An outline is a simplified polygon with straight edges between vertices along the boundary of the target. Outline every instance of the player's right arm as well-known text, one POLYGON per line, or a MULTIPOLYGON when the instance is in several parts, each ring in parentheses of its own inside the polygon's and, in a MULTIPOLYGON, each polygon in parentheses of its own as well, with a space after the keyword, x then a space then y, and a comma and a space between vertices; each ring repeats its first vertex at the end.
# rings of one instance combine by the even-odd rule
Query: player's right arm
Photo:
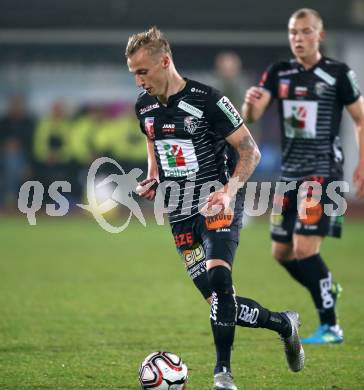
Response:
POLYGON ((282 65, 281 63, 277 63, 269 66, 262 76, 258 86, 253 86, 246 91, 245 97, 242 108, 242 115, 246 123, 251 123, 256 121, 260 119, 268 107, 270 103, 273 98, 277 98, 277 72, 282 65))
POLYGON ((261 87, 253 86, 247 90, 242 108, 242 115, 246 122, 250 123, 256 121, 261 118, 264 113, 269 105, 271 100, 271 93, 267 90, 261 87))
POLYGON ((146 136, 147 147, 147 151, 148 171, 147 178, 138 184, 142 187, 138 190, 139 196, 152 201, 155 197, 157 184, 159 179, 157 162, 155 156, 154 146, 154 142, 147 137, 146 136), (147 190, 145 191, 141 188, 146 185, 147 190), (151 185, 150 187, 147 185, 151 185))

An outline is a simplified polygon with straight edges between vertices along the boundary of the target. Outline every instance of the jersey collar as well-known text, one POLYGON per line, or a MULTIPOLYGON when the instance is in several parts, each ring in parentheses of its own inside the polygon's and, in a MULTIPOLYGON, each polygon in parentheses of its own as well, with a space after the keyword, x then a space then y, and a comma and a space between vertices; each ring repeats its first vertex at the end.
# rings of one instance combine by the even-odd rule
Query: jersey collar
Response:
POLYGON ((296 59, 291 59, 290 63, 291 61, 292 68, 299 70, 301 72, 313 72, 315 69, 326 61, 326 57, 322 56, 320 60, 314 65, 310 68, 306 70, 296 59))
MULTIPOLYGON (((176 94, 169 96, 167 103, 167 107, 173 105, 173 103, 181 97, 185 95, 188 88, 190 84, 190 80, 184 77, 183 78, 186 82, 186 83, 183 89, 176 93, 176 94)), ((156 99, 162 106, 162 103, 156 98, 156 99)))

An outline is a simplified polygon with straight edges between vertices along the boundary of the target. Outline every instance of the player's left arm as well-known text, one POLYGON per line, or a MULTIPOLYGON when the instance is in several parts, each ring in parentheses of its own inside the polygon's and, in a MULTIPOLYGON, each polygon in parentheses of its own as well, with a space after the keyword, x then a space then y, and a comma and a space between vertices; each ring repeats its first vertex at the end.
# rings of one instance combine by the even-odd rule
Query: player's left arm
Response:
POLYGON ((250 132, 246 125, 242 123, 242 126, 225 139, 231 144, 238 153, 239 157, 234 172, 226 186, 225 186, 227 190, 230 186, 229 191, 233 197, 237 190, 245 184, 254 171, 260 160, 261 156, 259 149, 250 132), (238 182, 239 186, 234 189, 232 183, 238 182))
POLYGON ((358 143, 359 153, 359 159, 357 167, 354 171, 353 178, 354 183, 356 187, 356 194, 359 198, 364 196, 364 99, 362 95, 355 102, 346 106, 346 110, 347 109, 354 122, 355 126, 356 134, 356 138, 358 143))
POLYGON ((227 184, 224 187, 223 191, 219 191, 211 193, 208 199, 207 207, 209 208, 215 205, 219 205, 226 209, 230 202, 235 196, 239 188, 242 188, 254 171, 260 160, 261 155, 257 146, 248 128, 243 123, 239 128, 225 139, 237 150, 239 158, 236 164, 235 169, 227 184))

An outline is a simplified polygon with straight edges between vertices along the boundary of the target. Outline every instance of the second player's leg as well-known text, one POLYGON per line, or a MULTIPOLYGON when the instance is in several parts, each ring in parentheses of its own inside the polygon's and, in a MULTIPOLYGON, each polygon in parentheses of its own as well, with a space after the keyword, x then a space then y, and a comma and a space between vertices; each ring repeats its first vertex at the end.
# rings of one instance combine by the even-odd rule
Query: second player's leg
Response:
POLYGON ((293 238, 295 255, 298 260, 300 272, 304 279, 304 282, 311 295, 320 319, 320 327, 314 336, 303 340, 308 343, 340 342, 343 340, 342 331, 337 323, 335 307, 335 296, 333 290, 332 276, 330 271, 320 254, 320 249, 323 238, 320 236, 315 236, 295 234, 293 238))

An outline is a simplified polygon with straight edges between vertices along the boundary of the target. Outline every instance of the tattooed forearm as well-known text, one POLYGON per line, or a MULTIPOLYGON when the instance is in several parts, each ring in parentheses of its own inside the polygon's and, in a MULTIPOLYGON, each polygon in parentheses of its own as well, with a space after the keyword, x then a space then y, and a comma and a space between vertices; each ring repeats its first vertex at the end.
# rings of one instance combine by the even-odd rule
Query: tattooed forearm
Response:
POLYGON ((253 138, 252 138, 250 134, 245 136, 236 144, 236 149, 239 155, 239 159, 237 163, 232 177, 238 178, 240 183, 244 184, 249 178, 254 171, 260 159, 260 153, 258 148, 253 138))

